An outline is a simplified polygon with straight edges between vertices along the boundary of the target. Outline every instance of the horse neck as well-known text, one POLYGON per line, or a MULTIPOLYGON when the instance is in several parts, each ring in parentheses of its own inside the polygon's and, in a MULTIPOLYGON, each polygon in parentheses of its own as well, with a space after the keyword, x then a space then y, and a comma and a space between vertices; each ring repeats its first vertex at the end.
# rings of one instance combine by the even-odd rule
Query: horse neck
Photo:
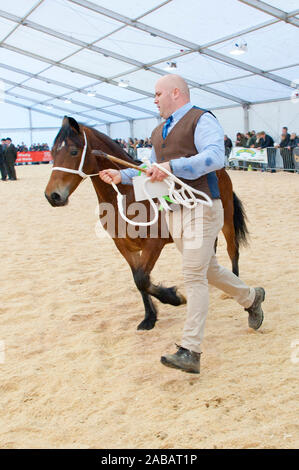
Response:
MULTIPOLYGON (((110 168, 121 170, 120 166, 104 157, 99 157, 95 158, 91 153, 91 151, 97 149, 122 159, 129 162, 134 162, 126 153, 126 152, 108 137, 103 134, 98 133, 94 130, 89 128, 85 128, 89 146, 87 153, 87 159, 96 159, 97 171, 98 171, 110 168)), ((98 198, 99 202, 111 202, 116 204, 116 193, 114 189, 111 185, 104 182, 98 177, 93 177, 92 182, 98 198)), ((121 185, 120 183, 119 187, 122 194, 129 195, 132 191, 132 187, 128 185, 121 185)))
MULTIPOLYGON (((123 149, 108 136, 95 130, 96 129, 89 128, 85 126, 84 128, 86 132, 89 144, 92 150, 100 150, 105 153, 119 158, 127 162, 134 163, 134 160, 128 155, 124 149, 123 149)), ((98 157, 100 162, 102 160, 108 160, 104 157, 98 157)), ((109 166, 110 169, 112 164, 110 161, 109 166)))

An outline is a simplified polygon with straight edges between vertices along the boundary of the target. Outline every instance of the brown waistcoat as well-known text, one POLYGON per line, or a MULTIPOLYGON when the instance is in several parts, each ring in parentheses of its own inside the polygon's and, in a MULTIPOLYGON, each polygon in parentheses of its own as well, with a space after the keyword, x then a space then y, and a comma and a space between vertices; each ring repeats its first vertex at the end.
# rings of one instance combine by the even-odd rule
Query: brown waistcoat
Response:
MULTIPOLYGON (((194 132, 199 119, 207 111, 197 108, 191 108, 175 125, 163 141, 162 132, 165 123, 163 122, 154 129, 151 136, 152 143, 157 157, 157 163, 161 163, 178 158, 185 157, 189 157, 197 154, 198 152, 195 146, 194 139, 194 132)), ((214 188, 216 186, 218 190, 217 177, 215 172, 212 172, 213 174, 204 175, 194 180, 188 180, 181 178, 179 179, 196 189, 204 192, 212 198, 219 198, 219 191, 214 191, 212 195, 209 183, 214 178, 214 188)))

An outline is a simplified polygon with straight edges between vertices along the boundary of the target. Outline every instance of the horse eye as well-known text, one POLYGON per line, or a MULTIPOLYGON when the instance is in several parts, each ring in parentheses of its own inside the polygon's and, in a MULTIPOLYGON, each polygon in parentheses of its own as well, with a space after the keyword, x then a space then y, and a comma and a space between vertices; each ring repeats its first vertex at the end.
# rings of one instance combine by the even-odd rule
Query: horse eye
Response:
POLYGON ((72 156, 76 156, 78 154, 78 150, 73 150, 70 152, 72 156))

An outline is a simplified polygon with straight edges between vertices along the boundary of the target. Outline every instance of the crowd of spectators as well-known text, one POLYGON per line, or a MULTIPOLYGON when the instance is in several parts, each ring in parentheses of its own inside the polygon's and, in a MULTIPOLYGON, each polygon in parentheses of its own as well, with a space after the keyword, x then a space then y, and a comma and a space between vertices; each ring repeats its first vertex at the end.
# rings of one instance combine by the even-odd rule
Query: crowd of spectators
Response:
POLYGON ((140 148, 151 148, 152 146, 151 139, 149 138, 141 139, 133 138, 135 139, 130 138, 126 141, 125 139, 121 139, 117 138, 119 139, 114 139, 116 143, 120 145, 132 158, 136 159, 137 157, 137 149, 140 148))
POLYGON ((46 143, 39 144, 41 143, 35 144, 35 143, 33 144, 28 148, 23 141, 22 143, 17 145, 16 148, 17 148, 17 152, 40 151, 48 151, 50 150, 48 144, 46 143))
MULTIPOLYGON (((245 134, 238 132, 236 135, 235 146, 237 147, 254 148, 261 149, 269 147, 283 148, 287 148, 291 150, 299 145, 299 135, 296 134, 296 132, 288 133, 288 128, 283 126, 279 144, 275 144, 273 138, 269 135, 262 131, 256 133, 254 130, 245 134)), ((225 146, 231 148, 232 146, 231 140, 225 135, 225 142, 228 138, 229 142, 225 143, 225 146)))
MULTIPOLYGON (((270 147, 283 148, 287 148, 292 151, 294 148, 299 146, 299 135, 296 134, 296 132, 288 133, 288 128, 283 126, 282 130, 280 143, 275 145, 273 138, 267 134, 263 131, 257 132, 257 133, 253 130, 244 134, 239 132, 236 134, 235 145, 237 147, 250 148, 254 148, 261 149, 270 147)), ((224 136, 225 152, 226 156, 230 156, 229 155, 233 146, 232 140, 226 135, 224 136)))
MULTIPOLYGON (((288 127, 283 127, 280 139, 280 143, 275 143, 272 137, 263 131, 257 132, 253 130, 244 134, 245 133, 237 132, 234 143, 226 134, 224 138, 225 154, 227 158, 229 157, 233 146, 247 148, 251 148, 262 149, 270 147, 282 148, 286 148, 292 151, 295 147, 299 147, 299 136, 296 132, 288 133, 288 127)), ((137 148, 152 148, 151 138, 140 139, 133 138, 124 139, 118 138, 113 140, 132 157, 135 159, 137 158, 137 148)), ((37 151, 46 151, 50 150, 48 144, 44 143, 33 144, 28 148, 23 142, 16 147, 18 152, 37 151)))
MULTIPOLYGON (((239 132, 236 134, 235 147, 251 148, 255 148, 258 150, 268 148, 279 148, 283 161, 285 169, 286 168, 294 169, 294 164, 292 161, 293 149, 299 147, 299 136, 296 132, 288 133, 288 128, 284 126, 281 134, 279 143, 275 143, 271 136, 262 131, 256 133, 254 130, 244 134, 239 132)), ((224 138, 226 165, 228 165, 228 158, 230 155, 233 145, 232 141, 226 134, 224 138)), ((247 163, 243 161, 243 166, 248 167, 247 163)), ((269 158, 274 158, 270 156, 269 158)))

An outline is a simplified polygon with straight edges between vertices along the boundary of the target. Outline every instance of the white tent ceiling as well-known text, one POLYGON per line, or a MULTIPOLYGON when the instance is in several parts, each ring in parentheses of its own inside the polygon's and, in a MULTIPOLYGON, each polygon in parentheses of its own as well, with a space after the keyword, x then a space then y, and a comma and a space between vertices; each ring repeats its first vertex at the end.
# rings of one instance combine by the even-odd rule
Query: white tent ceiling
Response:
POLYGON ((190 85, 193 103, 210 109, 230 107, 263 102, 289 99, 299 83, 298 40, 299 13, 298 0, 269 0, 265 2, 254 0, 146 0, 8 0, 0 0, 0 77, 5 87, 5 102, 9 105, 27 108, 33 113, 43 114, 42 123, 49 117, 49 125, 53 125, 53 119, 68 114, 89 125, 95 125, 148 118, 158 115, 153 102, 154 85, 159 76, 166 74, 165 67, 167 62, 176 61, 176 72, 183 76, 190 85), (234 41, 244 39, 248 45, 248 52, 236 57, 230 54, 234 41), (128 88, 119 87, 120 80, 128 81, 128 88), (89 96, 91 90, 96 96, 89 96))

